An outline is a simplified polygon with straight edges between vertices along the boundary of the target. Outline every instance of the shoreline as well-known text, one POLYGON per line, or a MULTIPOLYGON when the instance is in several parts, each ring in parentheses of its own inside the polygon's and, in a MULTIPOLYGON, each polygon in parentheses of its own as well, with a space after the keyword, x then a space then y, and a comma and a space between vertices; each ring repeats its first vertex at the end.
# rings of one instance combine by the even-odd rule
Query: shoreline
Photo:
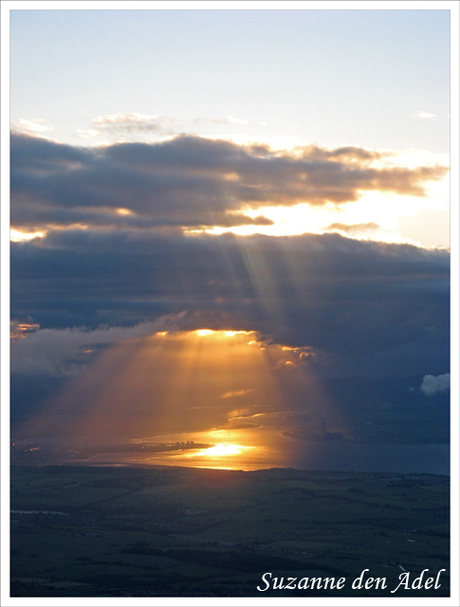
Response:
POLYGON ((375 476, 386 476, 410 478, 427 477, 439 477, 450 480, 452 475, 448 474, 425 472, 405 472, 383 471, 371 471, 323 469, 303 469, 292 467, 275 466, 253 470, 246 470, 235 468, 222 468, 194 466, 182 466, 175 464, 151 464, 128 462, 100 462, 66 460, 58 462, 10 462, 10 473, 15 468, 99 468, 120 469, 129 468, 143 470, 161 471, 206 472, 220 474, 256 475, 271 474, 281 476, 288 476, 294 474, 307 477, 312 476, 321 476, 333 474, 338 477, 349 478, 367 478, 375 476))

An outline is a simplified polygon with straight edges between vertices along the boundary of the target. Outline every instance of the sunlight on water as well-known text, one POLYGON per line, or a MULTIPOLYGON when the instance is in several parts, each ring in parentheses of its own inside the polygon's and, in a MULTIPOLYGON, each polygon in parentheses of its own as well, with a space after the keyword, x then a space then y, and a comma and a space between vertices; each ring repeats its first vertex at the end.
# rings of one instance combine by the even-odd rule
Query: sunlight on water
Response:
POLYGON ((250 448, 239 445, 227 444, 221 444, 209 448, 195 453, 191 453, 190 456, 193 457, 199 456, 218 457, 240 454, 242 450, 250 448))
POLYGON ((273 467, 282 467, 291 466, 296 458, 296 442, 282 434, 280 429, 258 427, 231 430, 227 429, 216 429, 202 432, 156 436, 145 441, 174 443, 189 440, 201 446, 197 449, 188 449, 178 452, 149 454, 145 462, 154 465, 174 465, 188 467, 199 467, 219 469, 248 470, 255 470, 273 467), (202 444, 209 444, 208 448, 201 448, 202 444))
POLYGON ((244 467, 248 453, 247 452, 254 449, 254 446, 247 446, 224 443, 215 445, 211 447, 197 451, 192 451, 186 455, 190 460, 190 466, 232 469, 244 467))

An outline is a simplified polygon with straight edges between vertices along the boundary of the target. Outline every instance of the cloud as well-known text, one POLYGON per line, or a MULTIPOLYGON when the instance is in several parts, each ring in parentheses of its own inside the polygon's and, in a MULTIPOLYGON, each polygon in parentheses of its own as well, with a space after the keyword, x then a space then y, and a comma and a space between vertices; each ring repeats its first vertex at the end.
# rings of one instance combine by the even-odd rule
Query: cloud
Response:
POLYGON ((10 339, 14 340, 17 339, 21 339, 27 336, 29 333, 34 332, 40 328, 40 325, 36 323, 33 323, 30 317, 23 322, 16 319, 10 321, 10 339))
POLYGON ((443 392, 450 389, 450 375, 450 373, 439 375, 438 376, 428 375, 424 375, 422 383, 420 387, 421 392, 428 396, 434 395, 439 392, 443 392))
POLYGON ((103 115, 92 120, 92 130, 99 135, 129 136, 134 134, 137 138, 140 134, 170 134, 175 133, 182 123, 180 119, 157 115, 149 115, 137 113, 115 113, 117 114, 103 115))
POLYGON ((325 231, 336 231, 343 232, 347 234, 354 234, 359 233, 365 231, 373 230, 377 230, 381 227, 374 222, 363 223, 357 224, 345 224, 336 222, 331 224, 325 228, 325 231))
POLYGON ((436 116, 433 114, 425 111, 420 111, 413 115, 417 118, 434 120, 436 119, 436 116))
POLYGON ((20 322, 18 319, 10 320, 10 339, 23 339, 27 335, 36 331, 40 328, 40 325, 36 323, 35 324, 29 316, 24 322, 20 322))
MULTIPOLYGON (((85 345, 68 333, 60 338, 42 331, 73 327, 94 331, 102 324, 128 328, 187 311, 178 322, 182 330, 202 328, 255 330, 292 350, 285 350, 283 360, 296 370, 313 365, 319 374, 423 374, 427 367, 437 374, 447 367, 449 355, 449 302, 450 260, 448 252, 374 242, 362 242, 334 233, 291 237, 184 235, 182 230, 207 226, 268 225, 263 208, 270 205, 294 205, 301 201, 314 205, 335 204, 357 200, 364 191, 377 190, 423 196, 427 182, 445 175, 445 166, 400 167, 378 165, 386 153, 350 146, 331 149, 312 146, 277 152, 262 144, 241 145, 227 141, 183 135, 158 143, 120 143, 91 148, 77 147, 16 133, 11 139, 11 226, 29 233, 41 230, 45 237, 11 244, 11 316, 42 327, 18 342, 30 344, 31 351, 15 358, 15 369, 44 374, 73 374, 85 363, 79 348, 85 345), (57 358, 39 359, 39 340, 55 349, 57 358), (246 208, 257 209, 255 219, 244 212, 246 208)), ((117 114, 99 121, 109 129, 157 128, 154 116, 117 114)), ((331 224, 328 229, 350 234, 379 228, 373 222, 364 224, 331 224)))
MULTIPOLYGON (((132 327, 104 327, 93 330, 88 330, 84 327, 59 329, 37 329, 38 325, 32 325, 33 329, 23 330, 21 335, 12 335, 23 339, 14 339, 11 344, 11 372, 26 375, 67 376, 74 376, 79 375, 85 370, 90 359, 87 355, 113 344, 128 340, 137 339, 171 327, 180 316, 175 317, 170 316, 158 319, 154 322, 145 322, 132 327)), ((19 328, 24 326, 19 324, 19 328)))
POLYGON ((30 318, 44 328, 74 326, 96 327, 101 324, 130 326, 187 310, 180 322, 181 330, 201 328, 255 330, 290 348, 307 348, 295 351, 285 350, 286 357, 297 365, 315 363, 315 368, 343 373, 395 373, 422 374, 428 366, 439 374, 449 361, 450 258, 447 251, 353 240, 336 234, 283 237, 254 236, 241 238, 232 235, 187 237, 180 234, 158 235, 153 233, 67 230, 51 232, 45 239, 11 244, 11 310, 14 318, 30 318), (315 356, 310 356, 309 347, 314 348, 315 356))
POLYGON ((14 123, 13 128, 16 132, 34 135, 39 135, 53 130, 53 127, 43 119, 34 119, 30 120, 24 119, 20 119, 18 122, 14 123))
MULTIPOLYGON (((126 425, 134 433, 170 431, 182 423, 186 429, 211 420, 207 409, 218 404, 211 421, 215 426, 224 426, 232 410, 248 403, 264 408, 275 384, 283 391, 275 405, 311 413, 312 407, 324 419, 324 395, 317 386, 335 386, 335 400, 356 416, 382 402, 394 402, 391 389, 401 377, 401 405, 408 408, 413 399, 407 389, 409 385, 419 386, 426 368, 436 376, 449 366, 450 320, 450 256, 446 250, 428 250, 414 246, 357 241, 335 233, 289 237, 206 235, 187 237, 180 233, 161 234, 136 230, 52 230, 45 238, 11 244, 11 315, 20 321, 12 327, 26 335, 11 342, 14 417, 17 423, 55 398, 56 402, 44 420, 43 433, 78 416, 84 421, 99 411, 93 404, 103 401, 104 406, 91 428, 98 432, 108 425, 126 425), (220 359, 212 349, 206 355, 207 367, 201 367, 206 350, 194 345, 188 357, 181 354, 181 339, 167 339, 160 354, 150 336, 156 332, 177 330, 178 334, 205 328, 229 332, 246 331, 258 335, 236 334, 235 341, 246 339, 245 349, 257 352, 253 367, 229 344, 230 363, 226 367, 225 384, 214 381, 213 364, 220 359), (255 387, 253 381, 265 369, 260 385, 270 386, 270 393, 241 393, 255 387), (357 378, 380 379, 373 392, 362 392, 357 378), (345 405, 343 386, 332 382, 348 379, 349 388, 345 405), (203 418, 192 415, 192 407, 203 407, 203 418)), ((418 402, 425 399, 424 392, 417 389, 418 402)), ((26 436, 35 436, 35 425, 26 436)))
MULTIPOLYGON (((363 192, 375 190, 413 196, 424 196, 427 182, 439 179, 448 171, 443 166, 398 167, 375 168, 373 161, 381 157, 380 153, 354 147, 344 147, 330 150, 316 146, 308 146, 291 154, 287 152, 274 152, 268 146, 259 144, 244 145, 192 136, 178 136, 170 140, 154 143, 120 143, 94 148, 78 148, 16 133, 11 140, 11 220, 13 228, 25 231, 59 228, 79 225, 97 229, 140 230, 169 227, 194 228, 270 223, 263 215, 264 206, 287 206, 305 202, 311 205, 340 204, 358 200, 363 192), (255 221, 243 211, 248 207, 261 212, 255 221), (129 214, 119 214, 119 209, 129 210, 129 214)), ((153 118, 127 118, 125 114, 101 118, 101 124, 109 128, 134 129, 143 125, 154 130, 157 126, 153 118)))
POLYGON ((284 355, 281 360, 282 364, 286 365, 301 366, 309 364, 317 358, 317 354, 313 348, 308 346, 302 347, 298 347, 282 346, 281 349, 284 355))

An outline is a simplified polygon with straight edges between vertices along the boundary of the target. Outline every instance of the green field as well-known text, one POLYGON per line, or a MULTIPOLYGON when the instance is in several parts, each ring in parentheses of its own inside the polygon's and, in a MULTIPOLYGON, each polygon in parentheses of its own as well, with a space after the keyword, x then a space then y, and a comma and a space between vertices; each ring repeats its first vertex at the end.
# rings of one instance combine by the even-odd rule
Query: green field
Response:
POLYGON ((449 479, 443 475, 319 472, 278 469, 249 472, 166 467, 162 468, 58 466, 11 466, 11 596, 33 596, 145 596, 449 596, 449 479), (344 588, 269 589, 261 577, 268 572, 285 586, 290 578, 345 578, 344 588), (368 576, 385 578, 386 588, 352 589, 352 582, 366 568, 368 576), (425 569, 423 584, 428 576, 436 577, 439 570, 438 588, 410 588, 413 581, 425 569), (408 589, 402 586, 392 594, 405 571, 408 589))

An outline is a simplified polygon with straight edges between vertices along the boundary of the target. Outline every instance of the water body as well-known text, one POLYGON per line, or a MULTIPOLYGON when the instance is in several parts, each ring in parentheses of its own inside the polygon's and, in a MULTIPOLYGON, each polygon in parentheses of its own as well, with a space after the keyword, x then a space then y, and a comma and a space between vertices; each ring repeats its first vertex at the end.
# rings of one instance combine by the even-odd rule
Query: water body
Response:
POLYGON ((293 466, 302 469, 312 469, 346 471, 352 470, 366 472, 427 473, 449 475, 450 471, 450 446, 445 444, 435 445, 366 444, 345 443, 330 445, 322 443, 317 450, 305 457, 300 452, 298 462, 293 466))
POLYGON ((326 470, 368 472, 420 473, 450 475, 450 447, 446 444, 380 444, 358 443, 351 441, 302 441, 285 436, 280 429, 268 428, 257 428, 257 431, 247 428, 236 430, 217 430, 193 433, 164 435, 143 439, 144 444, 185 442, 206 443, 215 445, 210 449, 188 449, 167 452, 129 453, 101 453, 90 458, 92 463, 171 465, 177 466, 253 470, 280 467, 289 467, 305 470, 326 470))

